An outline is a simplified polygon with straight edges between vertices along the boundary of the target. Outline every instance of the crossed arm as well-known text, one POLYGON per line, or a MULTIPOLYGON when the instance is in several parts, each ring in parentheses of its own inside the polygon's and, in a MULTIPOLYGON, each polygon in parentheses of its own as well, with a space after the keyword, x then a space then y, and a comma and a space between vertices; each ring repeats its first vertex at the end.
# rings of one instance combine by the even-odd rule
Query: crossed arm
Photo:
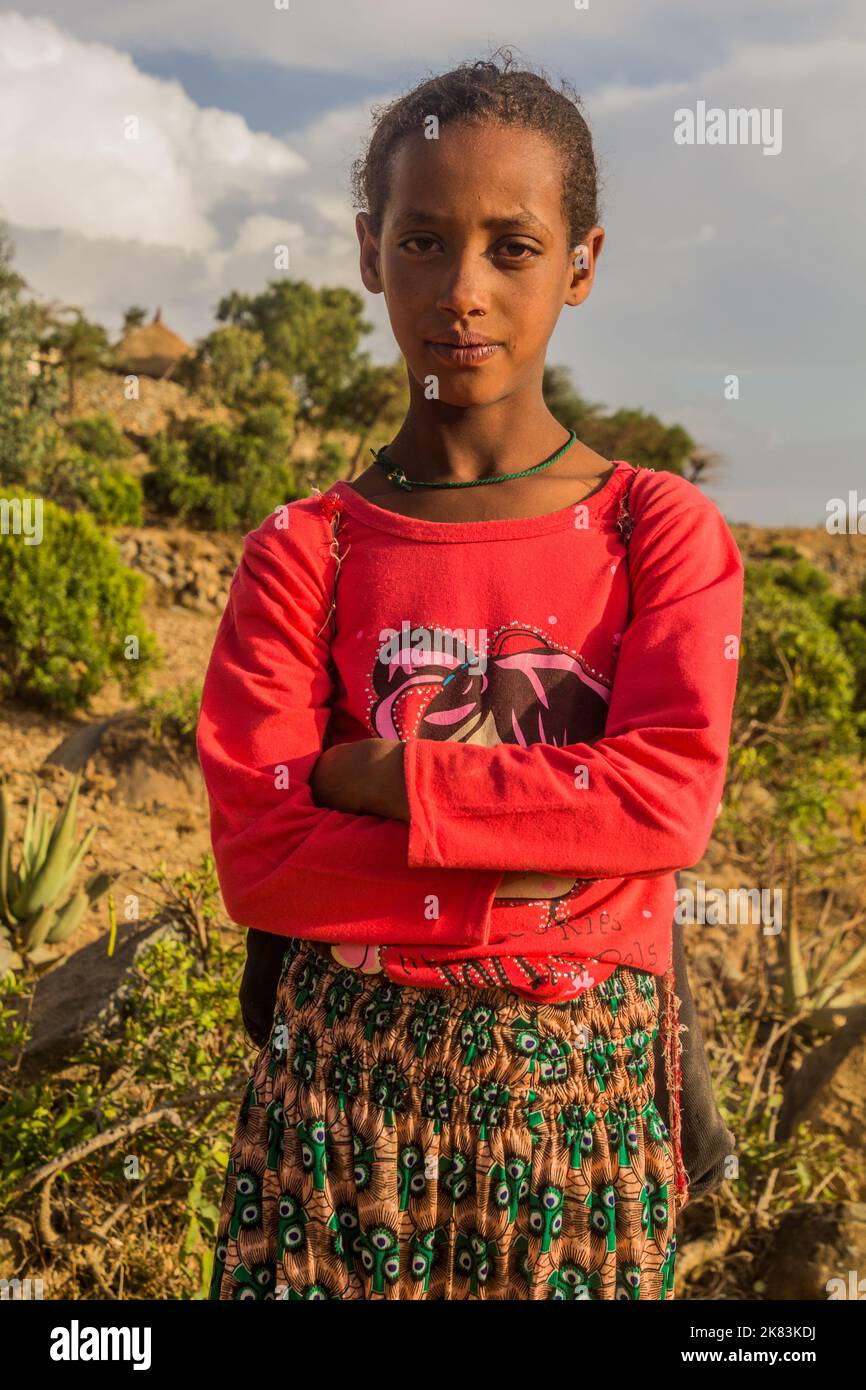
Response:
MULTIPOLYGON (((410 808, 404 776, 404 744, 399 741, 371 738, 331 746, 319 756, 310 779, 310 786, 317 805, 356 814, 372 814, 406 822, 410 822, 410 808)), ((575 878, 507 870, 494 896, 498 898, 553 898, 566 893, 573 885, 575 878)))

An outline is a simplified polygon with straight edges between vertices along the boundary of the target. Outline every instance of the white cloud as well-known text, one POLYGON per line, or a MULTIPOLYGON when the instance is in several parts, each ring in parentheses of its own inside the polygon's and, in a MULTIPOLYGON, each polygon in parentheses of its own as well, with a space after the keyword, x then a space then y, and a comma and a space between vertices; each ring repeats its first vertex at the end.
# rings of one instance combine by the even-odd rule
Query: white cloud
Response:
POLYGON ((0 127, 5 132, 0 148, 0 214, 17 228, 43 230, 56 228, 94 238, 108 237, 204 252, 220 243, 213 213, 228 199, 268 202, 285 195, 292 178, 306 168, 304 160, 285 143, 266 134, 253 133, 238 114, 196 107, 179 85, 142 74, 128 56, 102 44, 80 42, 44 19, 0 14, 0 127))
POLYGON ((297 242, 303 237, 303 226, 296 221, 292 222, 264 214, 259 214, 246 219, 239 228, 232 251, 237 254, 253 254, 265 251, 274 253, 276 247, 297 242))

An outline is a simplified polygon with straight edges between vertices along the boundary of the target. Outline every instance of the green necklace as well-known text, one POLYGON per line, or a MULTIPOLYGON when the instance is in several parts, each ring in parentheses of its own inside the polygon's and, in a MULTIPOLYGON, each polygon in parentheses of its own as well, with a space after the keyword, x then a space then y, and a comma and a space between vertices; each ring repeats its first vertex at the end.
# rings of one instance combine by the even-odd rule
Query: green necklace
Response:
POLYGON ((384 446, 377 451, 370 449, 376 463, 382 468, 389 480, 402 489, 410 491, 415 487, 446 488, 463 488, 502 482, 536 473, 552 465, 569 449, 576 439, 575 430, 569 430, 570 438, 563 446, 547 459, 532 467, 513 473, 488 477, 469 481, 451 482, 432 482, 408 479, 402 469, 389 459, 384 446))

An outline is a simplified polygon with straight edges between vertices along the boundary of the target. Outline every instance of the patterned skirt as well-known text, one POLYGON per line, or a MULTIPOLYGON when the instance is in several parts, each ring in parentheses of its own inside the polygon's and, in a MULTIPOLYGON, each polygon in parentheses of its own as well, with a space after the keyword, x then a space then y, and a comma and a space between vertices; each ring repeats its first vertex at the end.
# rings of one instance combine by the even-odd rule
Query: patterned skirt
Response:
POLYGON ((340 966, 325 945, 292 939, 284 956, 271 1035, 256 1058, 236 1124, 219 1219, 209 1299, 520 1299, 673 1300, 677 1205, 673 1144, 654 1098, 654 1042, 659 1029, 658 977, 621 965, 608 980, 564 1004, 538 1004, 506 990, 493 988, 416 989, 340 966))

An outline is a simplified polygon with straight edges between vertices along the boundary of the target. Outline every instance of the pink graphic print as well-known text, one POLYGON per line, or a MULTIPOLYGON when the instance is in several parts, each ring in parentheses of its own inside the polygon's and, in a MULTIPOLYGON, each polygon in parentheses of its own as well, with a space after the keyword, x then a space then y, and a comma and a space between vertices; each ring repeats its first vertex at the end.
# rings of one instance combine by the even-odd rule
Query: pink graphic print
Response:
MULTIPOLYGON (((510 626, 496 633, 482 662, 471 648, 456 640, 446 650, 425 661, 422 653, 405 647, 391 663, 377 661, 372 683, 377 697, 370 714, 373 731, 382 738, 404 741, 411 737, 482 744, 514 743, 524 746, 539 742, 560 746, 575 742, 593 742, 604 733, 611 685, 579 655, 561 649, 532 628, 510 626)), ((428 630, 433 651, 433 631, 428 630)))
MULTIPOLYGON (((610 696, 610 683, 580 656, 557 646, 533 628, 512 625, 495 633, 488 652, 481 654, 457 639, 436 644, 433 629, 426 629, 433 658, 410 646, 404 646, 392 661, 376 660, 372 681, 375 698, 369 715, 373 732, 381 738, 404 741, 413 737, 493 746, 500 743, 561 745, 595 741, 603 735, 610 696)), ((354 956, 366 949, 344 945, 331 947, 334 957, 345 965, 373 974, 382 969, 377 947, 367 947, 361 964, 354 956)), ((567 896, 580 891, 592 880, 577 880, 567 896)), ((555 903, 550 901, 551 927, 555 903)))

